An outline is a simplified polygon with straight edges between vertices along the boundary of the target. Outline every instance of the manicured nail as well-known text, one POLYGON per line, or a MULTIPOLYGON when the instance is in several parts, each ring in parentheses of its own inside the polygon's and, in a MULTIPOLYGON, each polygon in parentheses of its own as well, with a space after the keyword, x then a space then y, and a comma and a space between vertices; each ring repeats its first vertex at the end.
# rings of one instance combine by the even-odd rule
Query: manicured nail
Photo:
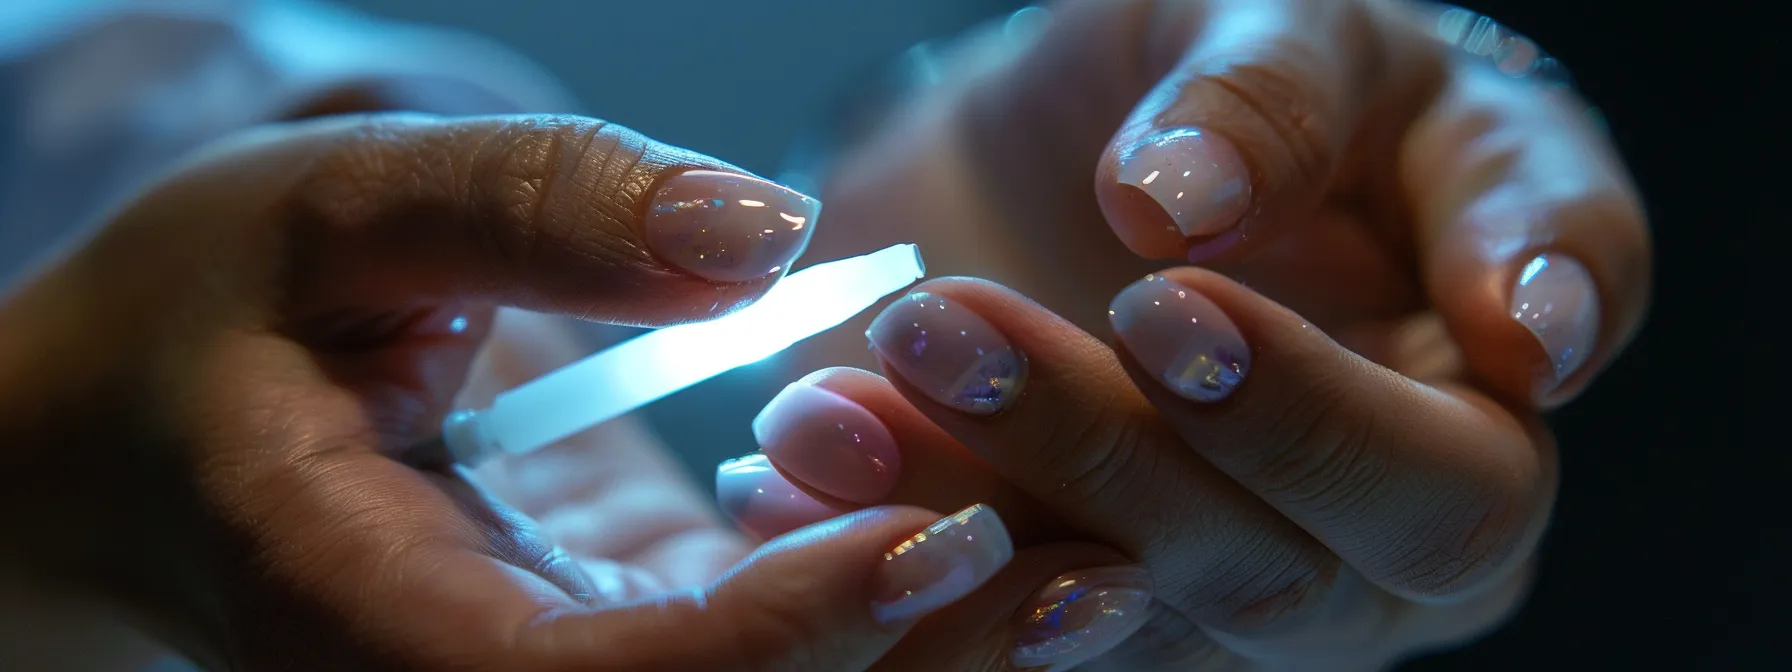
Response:
POLYGON ((717 470, 717 500, 724 512, 742 528, 765 538, 773 537, 846 513, 822 503, 795 487, 778 472, 764 454, 757 452, 721 463, 717 470))
POLYGON ((1150 576, 1140 567, 1106 567, 1066 573, 1054 579, 1039 591, 1017 615, 1019 631, 1010 661, 1017 667, 1048 667, 1052 669, 1069 669, 1108 651, 1132 635, 1146 622, 1152 597, 1150 576))
POLYGON ((971 414, 983 415, 994 414, 1013 402, 1025 380, 1026 360, 993 325, 969 310, 940 296, 922 292, 909 295, 887 307, 866 332, 872 346, 897 374, 936 401, 971 414))
POLYGON ((1530 330, 1548 356, 1551 369, 1540 383, 1541 393, 1549 392, 1583 365, 1593 349, 1599 328, 1600 310, 1597 291, 1588 270, 1574 258, 1558 253, 1545 253, 1531 260, 1520 273, 1511 298, 1510 309, 1513 318, 1530 330))
POLYGON ((1234 146, 1222 137, 1189 127, 1161 132, 1122 153, 1119 158, 1118 182, 1140 189, 1159 204, 1182 235, 1190 237, 1210 236, 1230 229, 1238 223, 1249 207, 1251 192, 1248 170, 1234 146))
POLYGON ((759 278, 785 270, 806 248, 821 206, 819 201, 772 182, 739 174, 705 170, 685 171, 666 180, 654 196, 645 224, 647 243, 655 255, 694 274, 717 282, 740 282, 759 278))
POLYGON ((876 595, 872 607, 874 617, 881 623, 912 620, 960 599, 982 585, 1013 557, 1012 543, 1006 528, 993 510, 978 503, 940 520, 886 553, 877 578, 876 595))
POLYGON ((893 436, 875 415, 851 400, 827 390, 798 382, 784 389, 757 416, 751 426, 760 447, 782 470, 809 486, 848 501, 870 504, 880 501, 893 487, 900 468, 900 455, 893 436))
POLYGON ((1194 290, 1156 275, 1150 275, 1121 291, 1110 304, 1110 318, 1118 336, 1135 359, 1169 389, 1181 396, 1195 401, 1212 402, 1225 398, 1240 384, 1249 370, 1251 358, 1248 346, 1234 324, 1218 306, 1194 290))

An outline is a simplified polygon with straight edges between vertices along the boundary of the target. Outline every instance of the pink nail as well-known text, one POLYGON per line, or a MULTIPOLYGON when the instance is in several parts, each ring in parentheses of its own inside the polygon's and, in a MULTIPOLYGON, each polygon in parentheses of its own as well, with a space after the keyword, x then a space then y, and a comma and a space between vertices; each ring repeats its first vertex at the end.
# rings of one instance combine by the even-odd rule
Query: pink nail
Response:
POLYGON ((764 538, 771 538, 845 513, 822 503, 795 487, 777 471, 763 453, 754 453, 719 464, 717 474, 717 499, 724 512, 742 528, 764 538))
POLYGON ((1105 653, 1131 636, 1146 622, 1152 597, 1150 576, 1140 567, 1106 567, 1066 573, 1048 582, 1018 613, 1020 630, 1010 659, 1016 667, 1049 667, 1053 669, 1068 669, 1105 653))
POLYGON ((1230 229, 1240 221, 1250 204, 1251 186, 1247 169, 1237 150, 1224 137, 1189 128, 1160 132, 1121 154, 1119 158, 1118 182, 1143 191, 1159 204, 1182 235, 1190 237, 1210 236, 1230 229))
POLYGON ((941 296, 920 291, 892 304, 876 319, 866 333, 874 349, 902 379, 926 393, 933 400, 971 414, 982 415, 994 414, 1013 402, 1025 380, 1025 359, 992 324, 968 309, 941 296))
POLYGON ((1194 290, 1156 275, 1150 275, 1121 291, 1110 305, 1110 318, 1120 339, 1140 365, 1176 394, 1195 401, 1212 402, 1225 398, 1242 382, 1249 369, 1251 360, 1248 346, 1234 324, 1218 306, 1194 290))
POLYGON ((785 388, 756 417, 751 427, 760 447, 780 468, 809 486, 848 501, 870 504, 880 501, 893 487, 900 468, 900 455, 894 438, 875 415, 853 401, 827 390, 800 383, 785 388))
POLYGON ((667 178, 653 198, 645 225, 648 246, 661 258, 696 275, 718 282, 738 282, 757 279, 785 270, 807 247, 821 204, 817 200, 771 182, 739 174, 705 170, 692 170, 667 178))
POLYGON ((1530 330, 1547 355, 1551 367, 1545 379, 1539 382, 1540 393, 1547 394, 1581 367, 1590 355, 1598 335, 1600 307, 1596 288, 1587 269, 1573 257, 1557 253, 1547 253, 1534 258, 1521 271, 1513 292, 1510 305, 1511 316, 1530 330))
POLYGON ((1013 556, 1012 542, 1005 527, 993 510, 978 503, 939 521, 884 554, 885 561, 878 574, 875 599, 872 606, 874 617, 882 623, 912 620, 958 600, 978 588, 1007 563, 1013 556))

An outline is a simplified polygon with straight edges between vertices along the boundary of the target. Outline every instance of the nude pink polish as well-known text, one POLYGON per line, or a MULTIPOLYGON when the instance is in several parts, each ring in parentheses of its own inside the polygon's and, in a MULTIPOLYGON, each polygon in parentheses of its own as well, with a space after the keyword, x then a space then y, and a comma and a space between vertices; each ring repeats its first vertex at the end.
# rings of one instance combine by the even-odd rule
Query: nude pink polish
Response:
POLYGON ((1589 357, 1597 339, 1600 317, 1600 307, 1596 288, 1589 272, 1578 260, 1561 253, 1546 253, 1533 258, 1521 271, 1513 289, 1510 308, 1512 318, 1530 330, 1549 359, 1549 371, 1538 384, 1540 395, 1549 393, 1581 367, 1589 357))
POLYGON ((1119 338, 1138 363, 1172 392, 1193 401, 1214 402, 1226 398, 1242 383, 1250 368, 1251 358, 1249 347, 1233 322, 1215 303, 1190 288, 1157 275, 1150 275, 1121 291, 1110 304, 1110 319, 1119 338))
POLYGON ((893 489, 900 467, 900 455, 894 437, 875 415, 850 399, 816 386, 798 383, 785 388, 756 417, 751 427, 762 451, 781 469, 812 488, 845 500, 867 504, 877 503, 893 489))
POLYGON ((879 568, 874 589, 873 615, 881 624, 913 620, 968 595, 989 579, 1013 557, 1013 547, 1010 535, 994 510, 981 503, 942 519, 885 553, 883 565, 879 568))
POLYGON ((806 248, 821 206, 820 202, 786 187, 755 177, 719 171, 691 170, 666 179, 655 194, 645 220, 646 243, 656 256, 686 271, 716 282, 744 282, 784 271, 806 248))
POLYGON ((1206 237, 1224 232, 1236 226, 1249 208, 1252 190, 1248 170, 1236 148, 1223 137, 1192 128, 1165 130, 1119 154, 1118 183, 1139 189, 1159 204, 1179 232, 1185 237, 1206 237))
POLYGON ((824 504, 797 488, 775 469, 765 455, 757 452, 721 463, 717 470, 717 499, 722 510, 743 529, 762 538, 770 538, 847 513, 824 504))

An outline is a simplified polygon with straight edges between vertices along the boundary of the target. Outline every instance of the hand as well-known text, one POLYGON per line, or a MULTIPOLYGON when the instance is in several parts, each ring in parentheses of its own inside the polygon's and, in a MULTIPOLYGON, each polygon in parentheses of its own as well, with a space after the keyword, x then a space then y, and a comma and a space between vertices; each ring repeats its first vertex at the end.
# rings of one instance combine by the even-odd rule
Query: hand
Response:
MULTIPOLYGON (((1638 203, 1614 151, 1566 93, 1507 76, 1448 50, 1422 29, 1418 8, 1381 2, 1072 2, 1058 8, 1048 29, 916 104, 919 112, 846 159, 828 190, 834 219, 860 227, 816 240, 818 249, 851 235, 921 241, 932 269, 1000 278, 1064 318, 992 286, 951 280, 925 287, 957 322, 930 322, 898 302, 872 330, 876 353, 895 384, 840 370, 819 373, 772 402, 758 425, 763 446, 785 475, 826 503, 951 502, 970 495, 1003 511, 1019 543, 1079 536, 1107 542, 1150 569, 1158 608, 1121 658, 1128 665, 1365 669, 1484 631, 1516 605, 1555 491, 1554 446, 1538 413, 1572 399, 1631 336, 1647 303, 1648 242, 1638 203), (1159 266, 1139 258, 1185 257, 1228 275, 1178 268, 1123 292, 1126 283, 1159 266), (1188 310, 1175 325, 1135 299, 1173 290, 1188 310), (985 337, 977 354, 938 354, 955 332, 985 337), (872 469, 857 455, 878 436, 892 437, 872 469), (904 324, 933 326, 928 346, 898 332, 904 324), (858 427, 843 447, 827 428, 858 427), (1003 365, 1004 345, 1024 354, 1003 365)), ((1136 624, 1116 620, 1099 628, 1110 645, 1136 624)))
MULTIPOLYGON (((811 255, 827 259, 892 242, 920 242, 932 274, 984 277, 1014 288, 1094 334, 1108 334, 1106 303, 1122 287, 1176 258, 1192 261, 1247 283, 1376 362, 1424 351, 1439 359, 1457 359, 1488 391, 1514 403, 1554 407, 1572 398, 1631 336, 1645 311, 1650 273, 1648 234, 1631 181, 1608 139, 1570 92, 1506 74, 1435 39, 1437 12, 1430 6, 1387 0, 1129 0, 1118 2, 1075 0, 1056 5, 1042 28, 979 33, 944 61, 945 80, 893 116, 898 119, 839 159, 824 192, 834 226, 818 233, 811 255), (1554 292, 1555 314, 1507 318, 1540 292, 1554 292), (1144 186, 1153 169, 1173 163, 1180 167, 1144 186), (1521 272, 1546 253, 1548 273, 1521 272), (1172 218, 1152 193, 1177 203, 1172 218), (1162 190, 1186 170, 1182 188, 1162 190)), ((851 328, 842 328, 792 357, 805 362, 870 364, 851 328)))
MULTIPOLYGON (((928 620, 973 637, 984 620, 997 624, 1037 581, 1112 552, 1081 544, 1029 552, 992 580, 1012 554, 1001 521, 984 508, 945 518, 915 507, 880 507, 835 519, 755 550, 717 527, 642 438, 617 425, 486 475, 522 512, 488 498, 431 440, 492 324, 494 303, 639 325, 703 318, 756 299, 801 249, 818 204, 720 163, 593 120, 567 117, 455 119, 385 114, 267 127, 208 150, 122 208, 98 236, 20 291, 0 308, 0 429, 9 440, 3 465, 23 479, 4 492, 5 568, 121 604, 203 665, 257 669, 859 669, 930 641, 897 646, 916 621, 982 586, 977 602, 928 620), (930 534, 889 560, 885 554, 924 528, 930 534), (553 540, 523 513, 549 516, 553 540), (542 469, 575 482, 539 483, 542 469)), ((569 349, 540 328, 509 331, 493 348, 482 393, 556 363, 569 349)), ((938 655, 992 656, 1000 644, 961 643, 938 655)))

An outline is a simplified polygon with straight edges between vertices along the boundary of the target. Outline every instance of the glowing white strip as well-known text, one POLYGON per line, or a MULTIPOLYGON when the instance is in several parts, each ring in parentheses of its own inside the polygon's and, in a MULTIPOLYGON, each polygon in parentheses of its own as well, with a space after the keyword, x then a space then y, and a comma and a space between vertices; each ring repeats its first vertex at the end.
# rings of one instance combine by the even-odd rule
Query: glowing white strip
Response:
POLYGON ((739 311, 710 321, 660 329, 630 340, 499 395, 488 410, 456 412, 444 424, 444 440, 460 462, 471 465, 496 453, 525 454, 730 370, 765 359, 806 338, 839 325, 886 296, 907 287, 925 274, 917 247, 911 244, 901 244, 867 255, 813 266, 781 280, 759 301, 739 311))

